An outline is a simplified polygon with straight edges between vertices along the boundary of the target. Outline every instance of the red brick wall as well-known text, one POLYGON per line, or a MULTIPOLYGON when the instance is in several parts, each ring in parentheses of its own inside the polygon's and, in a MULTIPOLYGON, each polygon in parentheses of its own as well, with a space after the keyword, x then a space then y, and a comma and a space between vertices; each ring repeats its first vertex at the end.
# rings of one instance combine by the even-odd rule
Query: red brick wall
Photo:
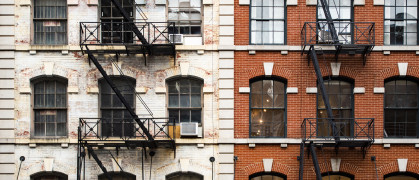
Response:
MULTIPOLYGON (((316 22, 316 6, 306 6, 306 0, 298 0, 298 6, 287 6, 287 45, 301 45, 301 38, 300 33, 305 21, 306 22, 316 22)), ((365 6, 354 6, 354 22, 375 22, 375 29, 376 45, 383 45, 383 28, 384 10, 383 6, 374 6, 372 0, 370 1, 365 1, 365 6)), ((235 45, 249 45, 249 5, 239 5, 239 0, 235 0, 235 45)))

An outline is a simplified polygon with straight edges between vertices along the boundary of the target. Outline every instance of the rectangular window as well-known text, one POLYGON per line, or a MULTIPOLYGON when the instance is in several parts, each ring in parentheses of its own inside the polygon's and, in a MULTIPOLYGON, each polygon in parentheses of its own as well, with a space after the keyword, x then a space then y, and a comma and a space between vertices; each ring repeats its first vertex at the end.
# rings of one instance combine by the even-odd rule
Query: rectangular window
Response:
MULTIPOLYGON (((121 13, 115 5, 109 0, 101 0, 100 17, 101 23, 102 43, 133 43, 133 37, 132 24, 124 23, 125 21, 121 13)), ((135 9, 133 0, 120 0, 121 5, 125 12, 130 16, 133 21, 134 19, 135 9)))
POLYGON ((252 0, 250 8, 251 13, 250 18, 250 44, 285 44, 285 16, 286 12, 285 5, 285 0, 252 0))
POLYGON ((418 13, 418 0, 385 0, 384 19, 384 45, 417 45, 418 13))
MULTIPOLYGON (((339 41, 346 44, 352 44, 352 30, 353 28, 351 24, 353 21, 352 10, 353 12, 352 0, 326 0, 329 6, 329 11, 331 15, 339 41)), ((318 25, 322 29, 319 33, 319 39, 320 43, 330 43, 332 40, 332 36, 331 36, 324 11, 320 1, 318 1, 317 12, 317 19, 319 23, 318 25)))
POLYGON ((34 15, 33 19, 34 25, 34 44, 51 45, 60 45, 67 44, 67 0, 34 0, 34 15))
POLYGON ((182 79, 174 80, 168 82, 169 103, 168 105, 169 117, 172 117, 176 119, 176 123, 186 123, 195 122, 200 124, 202 117, 201 118, 202 105, 201 101, 202 95, 202 81, 188 78, 184 78, 182 79))
POLYGON ((168 0, 168 22, 175 22, 175 28, 170 28, 168 33, 180 34, 201 35, 202 13, 202 4, 201 0, 168 0))
POLYGON ((35 116, 34 125, 34 135, 39 137, 46 136, 66 136, 67 132, 66 130, 67 114, 67 102, 66 91, 67 85, 59 81, 51 80, 45 80, 34 84, 34 112, 35 116))

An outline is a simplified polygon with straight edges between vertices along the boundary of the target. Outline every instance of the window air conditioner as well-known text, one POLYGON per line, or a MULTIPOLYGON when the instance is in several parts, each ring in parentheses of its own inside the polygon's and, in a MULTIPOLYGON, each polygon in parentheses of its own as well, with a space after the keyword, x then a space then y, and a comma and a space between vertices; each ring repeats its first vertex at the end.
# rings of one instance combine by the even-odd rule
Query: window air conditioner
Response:
POLYGON ((199 130, 198 127, 198 123, 180 123, 180 128, 181 130, 180 135, 183 136, 187 136, 198 137, 199 130))
POLYGON ((331 35, 330 31, 322 30, 321 30, 319 34, 319 43, 333 43, 332 35, 331 35))
POLYGON ((169 38, 170 42, 174 43, 175 44, 183 44, 183 34, 169 34, 169 38))

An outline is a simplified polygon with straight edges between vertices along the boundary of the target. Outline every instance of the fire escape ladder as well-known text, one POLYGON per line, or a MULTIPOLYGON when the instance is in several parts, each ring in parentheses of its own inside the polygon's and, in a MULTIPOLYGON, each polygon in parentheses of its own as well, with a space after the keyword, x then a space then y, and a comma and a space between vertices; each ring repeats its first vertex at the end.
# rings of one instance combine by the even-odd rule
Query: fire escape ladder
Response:
POLYGON ((142 33, 140 32, 138 28, 135 24, 130 18, 129 14, 125 11, 121 5, 120 1, 118 0, 111 0, 112 2, 120 12, 123 17, 125 21, 132 25, 132 29, 135 35, 139 38, 140 42, 144 45, 148 45, 149 43, 142 33))
POLYGON ((107 170, 106 167, 104 167, 102 162, 100 160, 97 155, 94 151, 92 147, 86 143, 85 145, 87 148, 88 152, 93 158, 104 173, 105 176, 110 180, 112 180, 112 177, 109 175, 107 170))
POLYGON ((87 45, 85 45, 86 51, 88 55, 88 57, 95 65, 106 81, 115 93, 132 117, 140 127, 141 129, 147 137, 147 139, 151 144, 150 148, 154 148, 157 146, 155 142, 153 137, 142 122, 141 121, 129 104, 125 99, 119 90, 107 74, 103 68, 95 57, 90 51, 87 45))
MULTIPOLYGON (((329 6, 326 0, 319 0, 323 10, 329 29, 330 34, 331 34, 334 44, 338 44, 339 42, 338 36, 335 28, 333 20, 331 16, 330 9, 329 11, 329 6)), ((336 49, 339 49, 339 45, 335 45, 336 49)))
POLYGON ((314 168, 316 175, 316 179, 318 180, 322 180, 322 178, 319 165, 318 162, 318 161, 315 148, 316 148, 313 143, 314 142, 310 142, 309 147, 310 152, 311 152, 313 164, 314 164, 314 168))
POLYGON ((300 165, 299 172, 299 180, 303 180, 304 171, 303 167, 304 169, 304 155, 305 143, 306 142, 302 141, 300 147, 300 156, 298 158, 300 164, 299 167, 300 165))

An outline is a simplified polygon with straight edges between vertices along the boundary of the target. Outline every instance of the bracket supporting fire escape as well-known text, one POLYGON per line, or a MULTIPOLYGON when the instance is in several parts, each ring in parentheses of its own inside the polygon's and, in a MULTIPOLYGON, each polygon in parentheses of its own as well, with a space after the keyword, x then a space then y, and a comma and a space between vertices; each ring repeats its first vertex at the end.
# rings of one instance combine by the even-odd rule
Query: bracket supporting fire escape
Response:
POLYGON ((112 180, 112 178, 108 173, 106 167, 103 166, 103 164, 98 157, 91 146, 87 144, 84 145, 87 147, 88 152, 93 158, 104 173, 105 176, 110 180, 112 180))

